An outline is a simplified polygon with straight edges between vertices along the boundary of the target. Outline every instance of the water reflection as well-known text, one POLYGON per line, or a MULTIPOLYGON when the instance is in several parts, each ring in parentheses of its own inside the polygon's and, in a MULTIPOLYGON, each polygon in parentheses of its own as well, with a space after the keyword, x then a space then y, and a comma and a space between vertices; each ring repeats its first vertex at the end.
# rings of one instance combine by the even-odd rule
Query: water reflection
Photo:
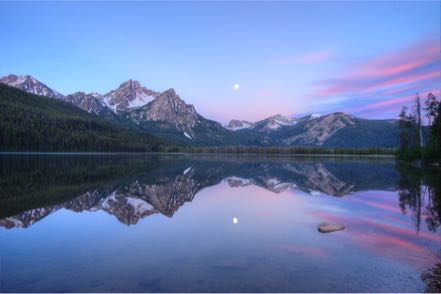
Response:
POLYGON ((439 172, 431 170, 425 170, 414 168, 407 166, 399 165, 398 168, 400 172, 399 189, 399 200, 400 206, 404 214, 411 213, 415 223, 416 230, 419 231, 421 226, 421 220, 425 221, 427 228, 431 231, 437 231, 441 223, 441 176, 439 172))
POLYGON ((397 292, 408 291, 419 292, 433 287, 440 248, 440 192, 439 173, 397 166, 391 158, 347 158, 172 155, 26 156, 4 156, 0 157, 0 254, 3 270, 0 279, 0 292, 262 292, 397 292), (322 221, 345 225, 345 230, 327 234, 318 233, 317 227, 322 221))
POLYGON ((75 212, 88 211, 104 211, 114 216, 122 223, 129 225, 136 224, 141 219, 157 213, 172 217, 180 207, 187 202, 191 202, 201 189, 218 184, 224 181, 231 187, 245 187, 251 185, 261 187, 275 193, 297 189, 315 195, 323 194, 341 197, 357 191, 377 189, 382 190, 395 190, 399 177, 390 159, 297 158, 293 160, 275 158, 267 158, 224 156, 106 156, 92 157, 71 155, 62 157, 30 156, 0 157, 3 186, 0 199, 2 207, 0 225, 6 228, 25 228, 60 209, 67 209, 75 212))
MULTIPOLYGON (((425 236, 427 233, 420 233, 422 224, 421 221, 425 222, 427 229, 432 232, 436 232, 441 224, 441 175, 439 171, 429 170, 424 170, 401 164, 397 167, 400 172, 399 189, 399 204, 402 210, 403 214, 411 214, 414 221, 416 231, 425 236)), ((426 287, 425 291, 431 293, 441 293, 441 260, 440 253, 432 259, 437 260, 436 264, 423 272, 421 275, 422 280, 426 283, 426 287)), ((428 236, 435 237, 433 234, 428 236)))

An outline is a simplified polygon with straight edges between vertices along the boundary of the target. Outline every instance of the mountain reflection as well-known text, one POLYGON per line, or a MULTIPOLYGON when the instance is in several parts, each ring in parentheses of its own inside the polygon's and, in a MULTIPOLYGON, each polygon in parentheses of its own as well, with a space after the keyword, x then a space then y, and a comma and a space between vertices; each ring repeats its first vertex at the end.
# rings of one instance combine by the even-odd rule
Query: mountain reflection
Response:
MULTIPOLYGON (((60 209, 67 209, 75 212, 90 211, 104 211, 114 216, 122 223, 129 225, 136 224, 139 220, 156 213, 172 217, 182 205, 193 200, 201 189, 224 182, 233 188, 254 185, 276 193, 296 189, 313 195, 320 194, 341 197, 357 191, 372 190, 383 190, 394 191, 400 189, 400 202, 403 210, 415 208, 415 191, 411 188, 401 189, 405 182, 391 159, 321 158, 283 158, 209 155, 171 155, 139 156, 101 155, 81 156, 77 155, 51 156, 0 156, 2 189, 0 197, 1 210, 0 215, 0 226, 7 228, 25 228, 60 209)), ((439 214, 432 214, 437 220, 427 219, 432 227, 439 226, 439 214)))

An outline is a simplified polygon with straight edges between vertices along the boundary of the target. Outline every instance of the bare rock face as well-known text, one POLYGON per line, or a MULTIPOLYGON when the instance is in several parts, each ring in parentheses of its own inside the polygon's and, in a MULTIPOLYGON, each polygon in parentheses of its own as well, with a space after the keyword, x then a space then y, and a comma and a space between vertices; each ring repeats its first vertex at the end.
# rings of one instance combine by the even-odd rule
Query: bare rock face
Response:
POLYGON ((229 124, 225 126, 201 116, 191 104, 187 104, 171 89, 161 93, 153 91, 141 85, 138 81, 130 80, 123 83, 116 89, 104 94, 78 92, 65 96, 52 89, 30 76, 8 75, 0 79, 0 82, 32 94, 40 95, 63 100, 112 122, 135 123, 136 127, 175 143, 204 146, 235 145, 278 146, 350 147, 396 147, 399 143, 399 126, 397 120, 370 120, 357 118, 341 112, 332 113, 327 115, 313 114, 298 118, 291 118, 278 114, 256 122, 250 122, 243 120, 231 120, 229 124))
POLYGON ((340 112, 336 112, 310 121, 306 123, 304 127, 305 131, 297 135, 288 138, 284 140, 284 143, 288 145, 311 145, 320 146, 324 144, 326 140, 333 136, 339 130, 355 124, 354 119, 352 116, 340 112))
POLYGON ((251 179, 246 179, 234 176, 232 176, 225 179, 224 179, 228 184, 231 187, 235 187, 233 188, 239 187, 243 187, 251 185, 256 183, 251 179))
POLYGON ((285 126, 291 126, 297 124, 296 119, 292 119, 279 114, 278 114, 258 122, 255 124, 259 127, 261 131, 270 132, 278 129, 285 126))
POLYGON ((50 88, 32 77, 28 75, 23 76, 19 76, 11 74, 0 79, 0 83, 2 83, 19 89, 32 94, 50 97, 59 99, 63 98, 63 95, 50 88))
POLYGON ((282 128, 285 127, 289 126, 293 126, 297 124, 297 119, 284 116, 280 114, 275 115, 262 120, 256 122, 252 124, 251 128, 259 132, 267 133, 271 133, 277 131, 282 128))
POLYGON ((173 88, 168 90, 159 95, 152 101, 146 105, 129 113, 131 120, 138 124, 144 121, 163 122, 173 125, 176 129, 184 134, 188 138, 192 140, 195 139, 196 135, 193 129, 197 125, 201 123, 202 118, 196 111, 193 105, 185 103, 176 93, 173 88))
POLYGON ((257 131, 266 133, 273 132, 278 130, 282 127, 291 126, 295 125, 297 123, 297 119, 284 116, 280 114, 275 115, 263 120, 258 121, 254 123, 242 120, 238 120, 234 119, 230 121, 226 128, 230 130, 235 131, 245 129, 252 129, 257 131))
POLYGON ((343 230, 345 229, 345 226, 340 224, 336 224, 323 222, 318 225, 318 231, 321 233, 328 233, 343 230))
POLYGON ((37 222, 45 217, 58 210, 58 207, 51 207, 47 208, 39 208, 26 211, 18 215, 5 218, 0 220, 0 226, 8 229, 17 228, 26 228, 37 222))
POLYGON ((226 127, 228 129, 234 131, 244 129, 252 128, 254 125, 255 124, 244 120, 240 120, 232 119, 226 127))
POLYGON ((103 102, 110 108, 114 111, 118 112, 129 109, 143 106, 151 101, 160 94, 159 93, 142 86, 138 81, 132 80, 128 80, 120 85, 116 90, 113 90, 103 96, 103 102))
POLYGON ((89 112, 89 113, 100 114, 106 107, 103 103, 103 96, 97 93, 93 93, 87 94, 83 92, 76 92, 76 93, 65 96, 64 99, 67 102, 71 103, 80 108, 89 112))
POLYGON ((132 225, 138 223, 139 221, 147 216, 157 213, 157 210, 150 204, 144 200, 137 198, 128 196, 124 194, 119 194, 116 190, 108 197, 103 201, 101 205, 101 209, 116 217, 121 223, 128 225, 132 225))

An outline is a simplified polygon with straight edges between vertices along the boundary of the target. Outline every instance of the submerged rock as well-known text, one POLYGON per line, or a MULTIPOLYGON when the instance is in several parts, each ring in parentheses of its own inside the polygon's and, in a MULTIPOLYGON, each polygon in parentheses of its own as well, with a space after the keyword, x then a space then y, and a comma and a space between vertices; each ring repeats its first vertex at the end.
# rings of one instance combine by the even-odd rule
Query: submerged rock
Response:
POLYGON ((335 224, 323 222, 318 225, 318 231, 322 233, 328 233, 336 231, 344 230, 345 228, 345 226, 340 224, 335 224))

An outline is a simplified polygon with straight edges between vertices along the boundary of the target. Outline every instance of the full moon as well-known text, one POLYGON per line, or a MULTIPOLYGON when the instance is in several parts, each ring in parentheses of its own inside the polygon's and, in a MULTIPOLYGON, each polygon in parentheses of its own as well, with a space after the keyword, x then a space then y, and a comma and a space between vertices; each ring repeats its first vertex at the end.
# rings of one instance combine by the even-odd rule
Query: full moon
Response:
POLYGON ((238 220, 235 216, 233 219, 233 223, 236 224, 238 223, 238 220))
POLYGON ((236 91, 239 90, 240 87, 239 84, 235 84, 234 87, 234 88, 236 91))

